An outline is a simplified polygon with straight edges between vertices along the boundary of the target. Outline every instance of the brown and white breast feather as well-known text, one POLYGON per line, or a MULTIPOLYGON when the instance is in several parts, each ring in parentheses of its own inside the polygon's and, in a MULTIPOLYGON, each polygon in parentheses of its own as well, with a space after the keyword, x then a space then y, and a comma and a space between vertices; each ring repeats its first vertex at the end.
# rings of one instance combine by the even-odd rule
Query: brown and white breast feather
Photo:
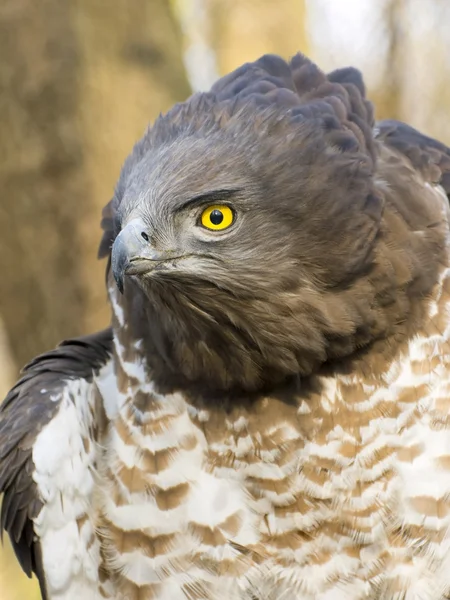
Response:
MULTIPOLYGON (((111 423, 105 441, 107 459, 103 473, 105 484, 100 492, 103 516, 101 532, 104 537, 106 569, 116 574, 110 593, 116 598, 118 593, 128 598, 140 597, 183 598, 198 597, 225 598, 235 583, 236 573, 231 566, 242 561, 241 552, 227 542, 232 538, 237 544, 257 543, 257 516, 245 508, 248 498, 239 473, 231 479, 217 476, 208 464, 208 442, 199 424, 203 416, 190 406, 181 394, 161 395, 156 392, 140 360, 138 343, 133 354, 121 344, 121 333, 115 335, 116 374, 120 385, 117 410, 111 417, 111 423), (226 561, 231 565, 228 573, 221 582, 221 589, 217 587, 217 569, 221 569, 226 561)), ((239 573, 243 568, 236 565, 239 573)))
POLYGON ((274 397, 263 397, 249 409, 240 407, 227 412, 217 408, 197 409, 181 394, 162 396, 156 393, 143 367, 139 371, 139 342, 132 358, 122 342, 126 329, 117 328, 115 340, 116 373, 121 384, 119 409, 112 421, 106 442, 108 460, 102 497, 104 555, 113 574, 112 597, 135 598, 350 598, 445 598, 450 592, 448 530, 450 522, 449 347, 450 269, 445 269, 435 289, 424 328, 408 342, 388 368, 375 369, 368 375, 363 363, 353 374, 317 377, 315 392, 296 396, 288 403, 274 397))

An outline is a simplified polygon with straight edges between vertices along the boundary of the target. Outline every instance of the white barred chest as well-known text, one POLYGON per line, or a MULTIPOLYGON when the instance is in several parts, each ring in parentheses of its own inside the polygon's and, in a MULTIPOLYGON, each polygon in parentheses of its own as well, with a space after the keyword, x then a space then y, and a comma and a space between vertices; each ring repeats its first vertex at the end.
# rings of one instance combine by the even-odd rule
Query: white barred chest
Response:
MULTIPOLYGON (((99 492, 104 567, 106 571, 103 594, 123 599, 250 598, 261 600, 290 599, 440 599, 450 595, 450 408, 447 286, 449 273, 445 274, 431 306, 427 332, 412 339, 386 373, 317 378, 312 392, 283 401, 274 397, 261 398, 250 407, 225 411, 215 407, 198 411, 180 394, 159 396, 138 361, 139 345, 131 362, 116 335, 115 352, 117 382, 116 403, 104 405, 110 423, 102 443, 105 449, 99 492)), ((120 326, 120 310, 114 306, 120 326)))

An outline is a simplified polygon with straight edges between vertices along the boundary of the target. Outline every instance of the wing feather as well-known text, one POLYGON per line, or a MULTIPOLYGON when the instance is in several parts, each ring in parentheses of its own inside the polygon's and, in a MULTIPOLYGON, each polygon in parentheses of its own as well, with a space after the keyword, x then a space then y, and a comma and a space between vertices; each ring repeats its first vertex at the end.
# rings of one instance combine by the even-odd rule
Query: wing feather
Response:
POLYGON ((420 172, 427 183, 441 185, 448 197, 450 197, 450 148, 438 141, 421 133, 407 124, 394 120, 385 120, 377 123, 375 134, 377 139, 406 157, 415 169, 420 172))
POLYGON ((62 342, 59 347, 34 359, 24 369, 21 377, 0 406, 0 493, 4 493, 0 517, 0 530, 8 532, 16 555, 23 570, 30 578, 33 572, 37 575, 41 586, 42 597, 46 597, 41 555, 39 541, 34 538, 33 521, 39 514, 43 505, 33 478, 34 467, 32 454, 34 441, 42 430, 58 412, 63 388, 68 380, 83 379, 90 382, 95 374, 107 361, 111 354, 112 340, 111 328, 95 334, 62 342))

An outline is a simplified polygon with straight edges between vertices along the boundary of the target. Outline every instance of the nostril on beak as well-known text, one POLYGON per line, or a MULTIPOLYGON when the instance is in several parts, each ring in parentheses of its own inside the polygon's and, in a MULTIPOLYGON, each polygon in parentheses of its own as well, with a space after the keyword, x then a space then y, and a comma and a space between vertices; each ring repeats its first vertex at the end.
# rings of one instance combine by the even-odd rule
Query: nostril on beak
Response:
POLYGON ((141 231, 141 237, 147 242, 149 242, 149 237, 147 233, 143 231, 142 233, 141 231))

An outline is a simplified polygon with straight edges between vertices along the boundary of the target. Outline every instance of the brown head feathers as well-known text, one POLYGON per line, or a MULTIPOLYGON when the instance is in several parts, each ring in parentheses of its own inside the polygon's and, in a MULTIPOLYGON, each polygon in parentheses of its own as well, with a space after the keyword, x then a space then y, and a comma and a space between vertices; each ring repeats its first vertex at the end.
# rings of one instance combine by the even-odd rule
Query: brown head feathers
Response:
MULTIPOLYGON (((441 205, 426 201, 424 173, 417 171, 409 156, 374 129, 373 111, 359 72, 349 67, 326 75, 300 53, 288 63, 276 56, 265 56, 219 80, 207 94, 196 94, 158 119, 134 148, 123 169, 114 197, 105 210, 103 223, 105 231, 100 253, 106 255, 118 232, 134 219, 144 224, 147 239, 158 256, 177 257, 177 261, 127 278, 123 300, 129 335, 144 342, 149 367, 156 381, 215 390, 257 390, 293 376, 308 376, 326 363, 347 358, 376 341, 407 335, 409 317, 419 318, 418 306, 430 290, 445 252, 446 240, 441 205), (236 222, 225 232, 207 232, 200 226, 199 215, 225 191, 236 222)), ((442 157, 445 147, 435 150, 442 157)))

